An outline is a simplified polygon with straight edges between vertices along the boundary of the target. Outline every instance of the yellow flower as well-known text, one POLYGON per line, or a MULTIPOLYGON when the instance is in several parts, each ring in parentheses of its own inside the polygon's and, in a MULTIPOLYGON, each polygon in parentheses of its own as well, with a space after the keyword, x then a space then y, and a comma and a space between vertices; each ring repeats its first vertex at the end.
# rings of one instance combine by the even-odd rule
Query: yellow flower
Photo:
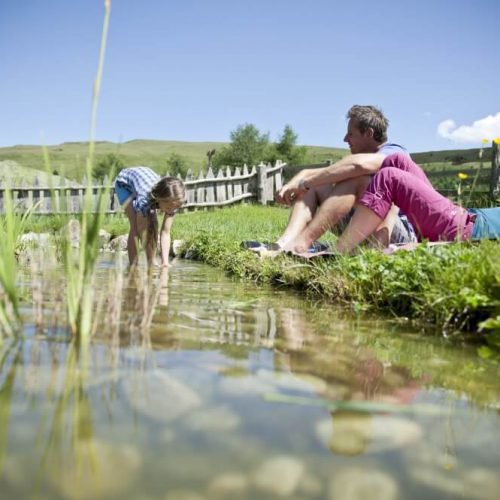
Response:
POLYGON ((493 142, 496 144, 500 144, 500 137, 498 137, 494 139, 493 142))
POLYGON ((487 138, 483 139, 482 138, 482 143, 485 144, 489 143, 489 139, 485 139, 487 138))
POLYGON ((459 179, 462 180, 464 180, 468 178, 468 174, 460 172, 460 173, 457 174, 459 179))

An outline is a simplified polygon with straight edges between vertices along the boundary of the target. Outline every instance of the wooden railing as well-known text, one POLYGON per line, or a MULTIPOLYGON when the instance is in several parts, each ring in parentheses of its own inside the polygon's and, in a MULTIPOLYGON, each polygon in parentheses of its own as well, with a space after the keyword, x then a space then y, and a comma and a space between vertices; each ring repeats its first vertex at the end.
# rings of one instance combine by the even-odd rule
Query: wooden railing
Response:
MULTIPOLYGON (((246 200, 253 200, 265 205, 274 199, 275 192, 281 188, 283 183, 283 171, 285 163, 277 161, 275 165, 267 164, 261 164, 250 169, 246 166, 238 167, 233 170, 229 168, 219 170, 216 175, 210 167, 205 175, 202 171, 195 179, 190 170, 183 181, 186 187, 186 201, 181 210, 192 210, 200 208, 215 207, 228 205, 246 200)), ((0 214, 4 212, 4 198, 7 188, 11 193, 16 211, 32 210, 34 214, 77 214, 82 212, 84 205, 84 198, 87 184, 85 180, 79 185, 39 186, 35 180, 34 185, 28 186, 0 186, 0 214)), ((93 211, 97 210, 97 200, 100 193, 104 191, 109 191, 109 202, 105 213, 114 213, 120 210, 118 202, 116 198, 111 180, 105 179, 102 183, 91 186, 93 205, 93 211)))

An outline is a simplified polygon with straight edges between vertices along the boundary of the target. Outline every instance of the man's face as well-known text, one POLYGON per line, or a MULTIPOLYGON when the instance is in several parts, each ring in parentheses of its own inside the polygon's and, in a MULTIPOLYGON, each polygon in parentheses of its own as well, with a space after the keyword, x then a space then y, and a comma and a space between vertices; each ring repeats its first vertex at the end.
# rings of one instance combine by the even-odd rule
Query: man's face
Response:
POLYGON ((377 144, 373 138, 373 130, 369 128, 364 132, 359 132, 361 131, 357 128, 356 120, 349 119, 347 131, 343 141, 348 143, 350 150, 352 154, 365 153, 372 153, 377 151, 377 144))

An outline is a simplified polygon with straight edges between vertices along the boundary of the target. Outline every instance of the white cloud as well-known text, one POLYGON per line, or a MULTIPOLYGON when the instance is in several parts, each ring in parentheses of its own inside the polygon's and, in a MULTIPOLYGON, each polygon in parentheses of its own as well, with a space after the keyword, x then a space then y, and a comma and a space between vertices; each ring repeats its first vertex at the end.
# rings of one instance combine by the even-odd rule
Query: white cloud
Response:
POLYGON ((454 121, 450 119, 441 122, 438 126, 437 131, 438 135, 444 138, 455 142, 468 143, 478 143, 485 139, 492 140, 495 138, 500 137, 500 111, 495 115, 490 115, 484 118, 474 121, 472 125, 464 125, 457 127, 454 121))

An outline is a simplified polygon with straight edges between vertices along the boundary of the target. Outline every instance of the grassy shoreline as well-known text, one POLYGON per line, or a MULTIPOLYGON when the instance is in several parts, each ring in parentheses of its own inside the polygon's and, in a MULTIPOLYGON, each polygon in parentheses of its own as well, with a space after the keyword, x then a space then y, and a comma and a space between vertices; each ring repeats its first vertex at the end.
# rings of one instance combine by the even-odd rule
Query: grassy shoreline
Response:
MULTIPOLYGON (((500 345, 500 242, 487 241, 476 244, 464 243, 433 247, 423 246, 412 252, 398 252, 389 256, 374 250, 364 250, 355 256, 309 262, 286 256, 270 259, 259 259, 254 253, 239 248, 242 240, 274 241, 285 227, 289 211, 280 207, 265 207, 254 205, 240 205, 211 211, 199 211, 179 214, 174 223, 172 239, 182 239, 192 258, 205 262, 241 279, 249 279, 259 283, 299 290, 316 299, 322 299, 356 309, 368 309, 390 316, 409 319, 416 325, 421 326, 424 333, 447 336, 467 334, 470 339, 486 340, 490 343, 500 345)), ((128 224, 124 216, 115 216, 104 219, 103 227, 115 236, 128 231, 128 224)), ((35 218, 28 230, 43 231, 56 230, 64 220, 43 218, 39 220, 35 218)), ((326 235, 325 240, 333 240, 333 235, 326 235)))
POLYGON ((273 241, 285 226, 288 211, 275 207, 242 206, 206 213, 193 213, 180 216, 174 230, 174 237, 185 240, 187 249, 194 258, 220 268, 237 277, 302 291, 315 298, 320 298, 358 309, 369 308, 388 315, 407 318, 423 328, 425 333, 449 336, 468 333, 471 338, 486 339, 491 343, 497 343, 500 336, 499 320, 500 310, 500 242, 488 241, 477 243, 464 243, 433 247, 422 246, 413 252, 398 252, 389 256, 375 250, 364 250, 356 256, 310 262, 286 256, 270 259, 260 259, 253 253, 240 248, 240 241, 251 239, 273 241))

